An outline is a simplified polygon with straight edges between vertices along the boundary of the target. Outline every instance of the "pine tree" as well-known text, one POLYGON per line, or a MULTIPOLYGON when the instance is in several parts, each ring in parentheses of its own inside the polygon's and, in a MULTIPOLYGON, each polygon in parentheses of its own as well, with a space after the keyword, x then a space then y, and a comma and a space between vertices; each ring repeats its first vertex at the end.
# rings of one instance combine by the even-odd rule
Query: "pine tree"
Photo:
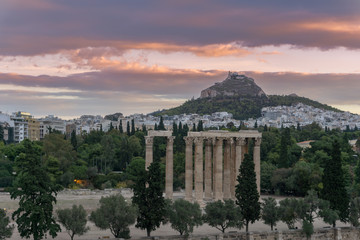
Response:
MULTIPOLYGON (((349 209, 349 197, 346 190, 345 185, 344 174, 342 169, 341 156, 340 144, 338 140, 333 141, 332 149, 331 158, 329 162, 325 166, 323 180, 323 188, 321 194, 321 198, 330 201, 330 209, 339 211, 339 216, 341 221, 345 223, 348 219, 349 213, 348 207, 349 209)), ((333 222, 334 228, 337 222, 333 222)))
POLYGON ((249 223, 254 223, 255 221, 260 219, 260 212, 261 208, 259 200, 260 197, 257 188, 256 180, 255 165, 252 159, 249 154, 245 154, 244 159, 240 167, 239 174, 237 177, 238 184, 236 186, 236 191, 235 195, 237 200, 236 199, 236 204, 240 206, 241 213, 245 222, 246 228, 246 232, 248 232, 248 227, 249 223))
POLYGON ((71 134, 71 143, 74 149, 77 149, 77 142, 76 133, 74 129, 71 134))
POLYGON ((131 135, 130 128, 130 123, 131 122, 127 121, 127 135, 130 136, 131 135))
POLYGON ((34 240, 42 239, 48 231, 53 238, 56 238, 57 232, 61 231, 60 226, 57 224, 53 215, 53 206, 56 202, 56 196, 58 191, 61 190, 61 186, 53 183, 50 178, 45 166, 43 164, 41 158, 41 148, 37 145, 26 138, 23 142, 24 148, 24 152, 19 155, 15 161, 16 179, 13 188, 11 188, 10 193, 11 199, 20 199, 19 203, 19 207, 12 215, 13 219, 16 219, 17 227, 21 237, 30 238, 31 235, 34 240))
POLYGON ((135 133, 135 126, 134 119, 132 119, 131 122, 131 135, 134 135, 135 133))
POLYGON ((163 197, 163 191, 161 181, 161 170, 159 161, 154 161, 149 167, 147 173, 137 178, 137 180, 134 189, 133 203, 137 204, 138 208, 138 215, 137 220, 136 227, 142 229, 146 229, 147 233, 147 236, 150 236, 151 231, 153 231, 160 226, 161 222, 164 220, 165 212, 165 201, 163 197))
POLYGON ((122 120, 120 120, 119 129, 120 133, 123 133, 123 129, 122 120))

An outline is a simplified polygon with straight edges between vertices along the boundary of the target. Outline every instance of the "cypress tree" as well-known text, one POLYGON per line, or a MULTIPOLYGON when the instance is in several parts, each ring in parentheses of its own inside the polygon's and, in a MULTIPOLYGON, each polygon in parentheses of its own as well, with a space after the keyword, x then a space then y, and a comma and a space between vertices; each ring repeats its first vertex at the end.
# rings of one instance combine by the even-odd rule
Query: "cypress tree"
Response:
POLYGON ((196 126, 194 122, 193 124, 192 131, 195 132, 196 132, 196 126))
POLYGON ((122 132, 123 134, 123 129, 122 120, 120 120, 119 130, 121 134, 122 132))
POLYGON ((145 134, 147 134, 147 130, 145 124, 142 124, 142 132, 145 134))
POLYGON ((198 124, 197 131, 200 131, 198 132, 205 130, 203 128, 203 124, 202 120, 199 120, 198 124))
POLYGON ((135 126, 134 119, 132 119, 131 122, 131 135, 134 135, 135 133, 135 126))
POLYGON ((183 136, 183 130, 182 123, 183 122, 179 121, 178 132, 180 134, 183 136))
POLYGON ((74 129, 71 134, 71 143, 74 149, 78 148, 77 147, 77 142, 76 133, 74 129))
POLYGON ((160 121, 158 126, 158 130, 166 130, 163 122, 163 118, 164 117, 160 116, 160 121))
POLYGON ((257 129, 258 127, 257 119, 254 125, 254 128, 257 129))
POLYGON ((4 130, 2 125, 0 123, 0 142, 2 142, 4 138, 4 130))
POLYGON ((110 131, 114 129, 114 128, 112 124, 112 122, 110 122, 109 132, 110 131))
POLYGON ((260 197, 257 189, 255 167, 255 165, 253 160, 249 154, 245 154, 244 159, 240 167, 239 174, 237 177, 238 184, 236 186, 236 194, 235 192, 236 200, 236 204, 240 206, 241 213, 245 222, 246 228, 246 232, 248 232, 248 227, 249 223, 254 223, 255 221, 260 219, 260 212, 261 208, 259 200, 260 197))
MULTIPOLYGON (((340 144, 338 140, 335 140, 332 145, 332 149, 331 158, 325 166, 324 170, 323 183, 323 188, 321 194, 321 198, 330 202, 330 209, 339 211, 339 217, 342 222, 347 222, 349 214, 349 203, 350 201, 345 186, 344 174, 342 169, 341 156, 340 144)), ((333 226, 336 227, 336 222, 333 222, 333 226)))
POLYGON ((158 130, 157 122, 156 124, 155 122, 154 130, 158 130))
POLYGON ((130 136, 131 135, 130 128, 130 123, 131 122, 127 121, 127 135, 130 136))
POLYGON ((177 136, 178 134, 177 123, 176 125, 175 121, 173 121, 173 136, 177 136))
POLYGON ((289 167, 289 147, 291 144, 290 129, 288 128, 284 128, 286 129, 283 129, 281 134, 280 149, 279 163, 278 167, 281 168, 285 168, 289 167))
POLYGON ((266 124, 265 123, 263 131, 266 132, 268 131, 268 128, 266 124))
POLYGON ((297 123, 297 131, 301 131, 300 123, 297 123))

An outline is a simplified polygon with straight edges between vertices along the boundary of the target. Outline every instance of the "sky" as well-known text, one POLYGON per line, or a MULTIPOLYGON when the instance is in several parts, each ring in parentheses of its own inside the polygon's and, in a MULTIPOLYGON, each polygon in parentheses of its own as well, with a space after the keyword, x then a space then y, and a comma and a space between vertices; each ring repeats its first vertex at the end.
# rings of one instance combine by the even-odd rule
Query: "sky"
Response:
POLYGON ((360 0, 305 0, 299 1, 277 0, 225 0, 221 1, 203 0, 151 0, 34 0, 30 1, 14 0, 0 0, 0 111, 7 113, 18 111, 31 112, 36 118, 50 114, 67 119, 74 118, 84 114, 103 115, 120 112, 126 115, 137 113, 147 113, 176 106, 193 97, 198 98, 202 90, 226 78, 229 70, 254 78, 256 83, 268 94, 297 94, 354 113, 360 113, 360 0))

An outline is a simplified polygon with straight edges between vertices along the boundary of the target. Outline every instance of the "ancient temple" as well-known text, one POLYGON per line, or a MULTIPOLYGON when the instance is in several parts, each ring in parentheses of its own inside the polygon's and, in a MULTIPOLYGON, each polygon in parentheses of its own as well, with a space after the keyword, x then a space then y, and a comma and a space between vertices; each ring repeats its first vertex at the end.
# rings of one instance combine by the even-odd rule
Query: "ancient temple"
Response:
MULTIPOLYGON (((260 147, 262 134, 257 131, 251 130, 244 130, 233 132, 216 130, 214 131, 191 132, 184 138, 186 145, 185 156, 186 154, 185 167, 185 199, 189 201, 195 201, 202 204, 204 200, 214 200, 235 199, 235 192, 236 178, 239 173, 239 167, 244 158, 244 154, 249 152, 249 143, 252 138, 254 145, 253 157, 255 164, 255 170, 256 174, 258 191, 260 192, 260 147), (195 145, 195 149, 193 152, 193 145, 195 145)), ((174 138, 171 131, 149 131, 145 138, 146 144, 146 170, 153 160, 153 137, 167 137, 166 159, 165 197, 172 199, 173 193, 173 146, 174 138)))

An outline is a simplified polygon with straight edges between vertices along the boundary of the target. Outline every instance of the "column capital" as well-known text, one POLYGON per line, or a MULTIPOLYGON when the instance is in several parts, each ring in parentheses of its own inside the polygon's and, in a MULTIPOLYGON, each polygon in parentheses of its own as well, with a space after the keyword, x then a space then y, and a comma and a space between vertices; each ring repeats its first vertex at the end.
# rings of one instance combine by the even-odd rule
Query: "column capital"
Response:
POLYGON ((145 136, 145 143, 148 144, 153 144, 153 137, 151 136, 145 136))
POLYGON ((227 139, 228 143, 232 145, 234 143, 234 139, 232 138, 227 138, 226 141, 227 139))
POLYGON ((255 146, 260 146, 262 139, 261 137, 257 137, 256 139, 255 137, 255 146))
POLYGON ((246 143, 246 139, 242 137, 237 137, 236 140, 236 145, 239 146, 244 146, 246 143))
POLYGON ((173 144, 174 142, 175 137, 173 136, 168 136, 167 139, 167 143, 169 144, 173 144))
POLYGON ((206 140, 205 143, 206 146, 210 146, 213 145, 213 138, 210 138, 208 137, 203 140, 206 140))
POLYGON ((194 143, 197 145, 198 144, 202 144, 204 139, 203 137, 195 137, 194 139, 194 143))
POLYGON ((186 145, 189 145, 193 143, 194 139, 193 137, 189 137, 185 136, 187 137, 183 137, 184 141, 185 141, 186 145))

